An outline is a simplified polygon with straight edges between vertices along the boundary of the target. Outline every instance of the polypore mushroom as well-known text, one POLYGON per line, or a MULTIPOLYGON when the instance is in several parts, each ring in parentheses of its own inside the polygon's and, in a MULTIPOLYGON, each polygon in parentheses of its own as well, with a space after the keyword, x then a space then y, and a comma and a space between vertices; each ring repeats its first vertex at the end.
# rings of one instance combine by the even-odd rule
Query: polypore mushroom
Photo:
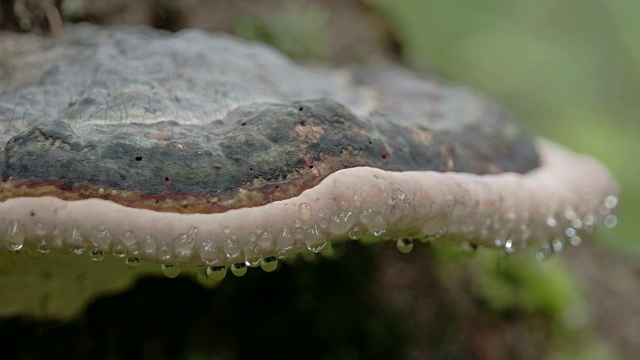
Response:
POLYGON ((615 183, 599 162, 543 140, 533 140, 521 131, 499 107, 462 88, 422 79, 395 66, 355 69, 304 68, 266 46, 189 29, 172 35, 153 30, 100 28, 82 25, 68 29, 66 42, 52 47, 48 40, 31 35, 4 35, 2 62, 12 70, 0 83, 0 123, 2 144, 0 206, 1 286, 8 290, 0 300, 3 312, 33 312, 44 307, 47 315, 70 316, 91 295, 124 287, 141 270, 123 275, 95 275, 79 267, 105 268, 116 260, 136 269, 151 264, 173 277, 183 268, 206 268, 210 277, 220 279, 228 269, 240 276, 250 265, 273 271, 279 259, 307 249, 318 253, 329 244, 356 238, 366 241, 397 239, 400 251, 410 251, 413 239, 465 240, 511 252, 530 245, 541 248, 541 257, 553 250, 555 240, 567 237, 575 244, 598 224, 615 221, 609 213, 617 201, 615 183), (60 274, 83 273, 83 281, 66 282, 49 279, 60 274), (55 299, 67 295, 77 299, 71 306, 55 299), (21 254, 44 255, 35 262, 21 254), (27 287, 17 278, 29 278, 27 287))

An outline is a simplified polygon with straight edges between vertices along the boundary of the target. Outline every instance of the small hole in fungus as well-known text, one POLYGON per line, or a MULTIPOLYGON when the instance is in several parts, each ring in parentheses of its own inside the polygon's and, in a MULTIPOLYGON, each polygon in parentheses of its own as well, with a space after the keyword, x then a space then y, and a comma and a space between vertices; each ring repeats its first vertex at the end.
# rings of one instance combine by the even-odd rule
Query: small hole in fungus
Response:
POLYGON ((302 111, 305 109, 303 107, 298 107, 300 108, 297 110, 302 111))
POLYGON ((248 169, 251 171, 255 170, 251 167, 248 169))
POLYGON ((142 156, 138 156, 136 157, 135 158, 136 161, 141 161, 142 160, 142 156))
POLYGON ((35 211, 33 210, 30 211, 30 216, 33 217, 36 215, 35 211))
POLYGON ((246 123, 244 120, 241 124, 241 126, 245 126, 246 124, 246 123))
POLYGON ((168 177, 165 177, 164 180, 167 184, 169 182, 172 180, 168 177))
POLYGON ((315 166, 311 165, 310 164, 309 169, 313 169, 313 167, 315 166))

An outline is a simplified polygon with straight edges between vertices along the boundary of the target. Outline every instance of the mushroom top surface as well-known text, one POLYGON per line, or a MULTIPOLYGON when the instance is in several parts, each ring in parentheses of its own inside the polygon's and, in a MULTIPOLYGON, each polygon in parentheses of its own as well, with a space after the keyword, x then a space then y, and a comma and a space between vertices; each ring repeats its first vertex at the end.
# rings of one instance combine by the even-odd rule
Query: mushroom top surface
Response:
POLYGON ((0 81, 0 173, 0 201, 18 197, 52 196, 65 200, 101 198, 129 207, 181 213, 216 213, 293 198, 338 170, 364 166, 393 171, 445 171, 485 174, 528 171, 540 165, 534 142, 496 105, 463 88, 423 79, 395 65, 337 69, 300 66, 266 45, 240 40, 228 35, 187 30, 174 34, 142 28, 100 28, 86 25, 69 27, 62 45, 34 35, 3 34, 2 42, 3 75, 0 81))

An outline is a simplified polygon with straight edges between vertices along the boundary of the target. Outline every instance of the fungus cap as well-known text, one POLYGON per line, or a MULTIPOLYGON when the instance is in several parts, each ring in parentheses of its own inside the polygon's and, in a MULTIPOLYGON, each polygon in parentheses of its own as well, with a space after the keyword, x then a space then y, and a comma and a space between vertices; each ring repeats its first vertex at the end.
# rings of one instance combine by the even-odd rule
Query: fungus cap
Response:
POLYGON ((69 275, 92 260, 104 263, 119 259, 142 275, 151 263, 172 277, 182 268, 206 267, 211 278, 221 277, 229 266, 238 276, 250 265, 272 270, 279 259, 305 250, 320 252, 331 243, 353 239, 368 241, 398 239, 401 251, 410 251, 411 239, 465 240, 510 251, 534 245, 546 256, 561 238, 576 244, 597 225, 616 221, 611 212, 617 203, 615 183, 601 163, 543 140, 534 141, 517 127, 502 109, 464 88, 418 78, 404 69, 389 65, 370 68, 336 69, 301 67, 267 46, 190 29, 173 35, 156 30, 76 26, 68 29, 66 43, 50 47, 49 40, 31 35, 7 35, 2 39, 5 61, 15 70, 0 83, 0 139, 5 145, 1 154, 0 215, 1 270, 10 275, 0 280, 0 286, 14 288, 13 297, 4 299, 5 311, 22 312, 42 308, 42 301, 82 291, 76 305, 47 304, 45 313, 63 317, 74 313, 88 296, 125 287, 136 275, 98 275, 80 285, 75 282, 62 290, 58 282, 45 279, 66 269, 69 275), (20 288, 14 279, 27 276, 38 286, 20 288), (32 262, 17 251, 46 256, 32 262))

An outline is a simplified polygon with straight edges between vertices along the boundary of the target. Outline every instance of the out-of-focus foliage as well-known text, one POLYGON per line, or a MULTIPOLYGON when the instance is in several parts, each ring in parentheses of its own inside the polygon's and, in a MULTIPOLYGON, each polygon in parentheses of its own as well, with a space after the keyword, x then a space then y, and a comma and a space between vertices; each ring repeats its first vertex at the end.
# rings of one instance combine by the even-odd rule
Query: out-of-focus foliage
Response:
POLYGON ((593 155, 600 159, 611 169, 621 185, 621 202, 618 228, 599 237, 622 253, 640 260, 640 222, 634 221, 640 217, 640 162, 637 158, 639 152, 640 116, 640 28, 637 24, 640 14, 640 2, 621 0, 560 1, 464 0, 442 1, 406 0, 367 0, 392 19, 403 45, 405 59, 411 66, 430 71, 446 78, 470 84, 503 104, 534 133, 553 139, 575 150, 593 155))

